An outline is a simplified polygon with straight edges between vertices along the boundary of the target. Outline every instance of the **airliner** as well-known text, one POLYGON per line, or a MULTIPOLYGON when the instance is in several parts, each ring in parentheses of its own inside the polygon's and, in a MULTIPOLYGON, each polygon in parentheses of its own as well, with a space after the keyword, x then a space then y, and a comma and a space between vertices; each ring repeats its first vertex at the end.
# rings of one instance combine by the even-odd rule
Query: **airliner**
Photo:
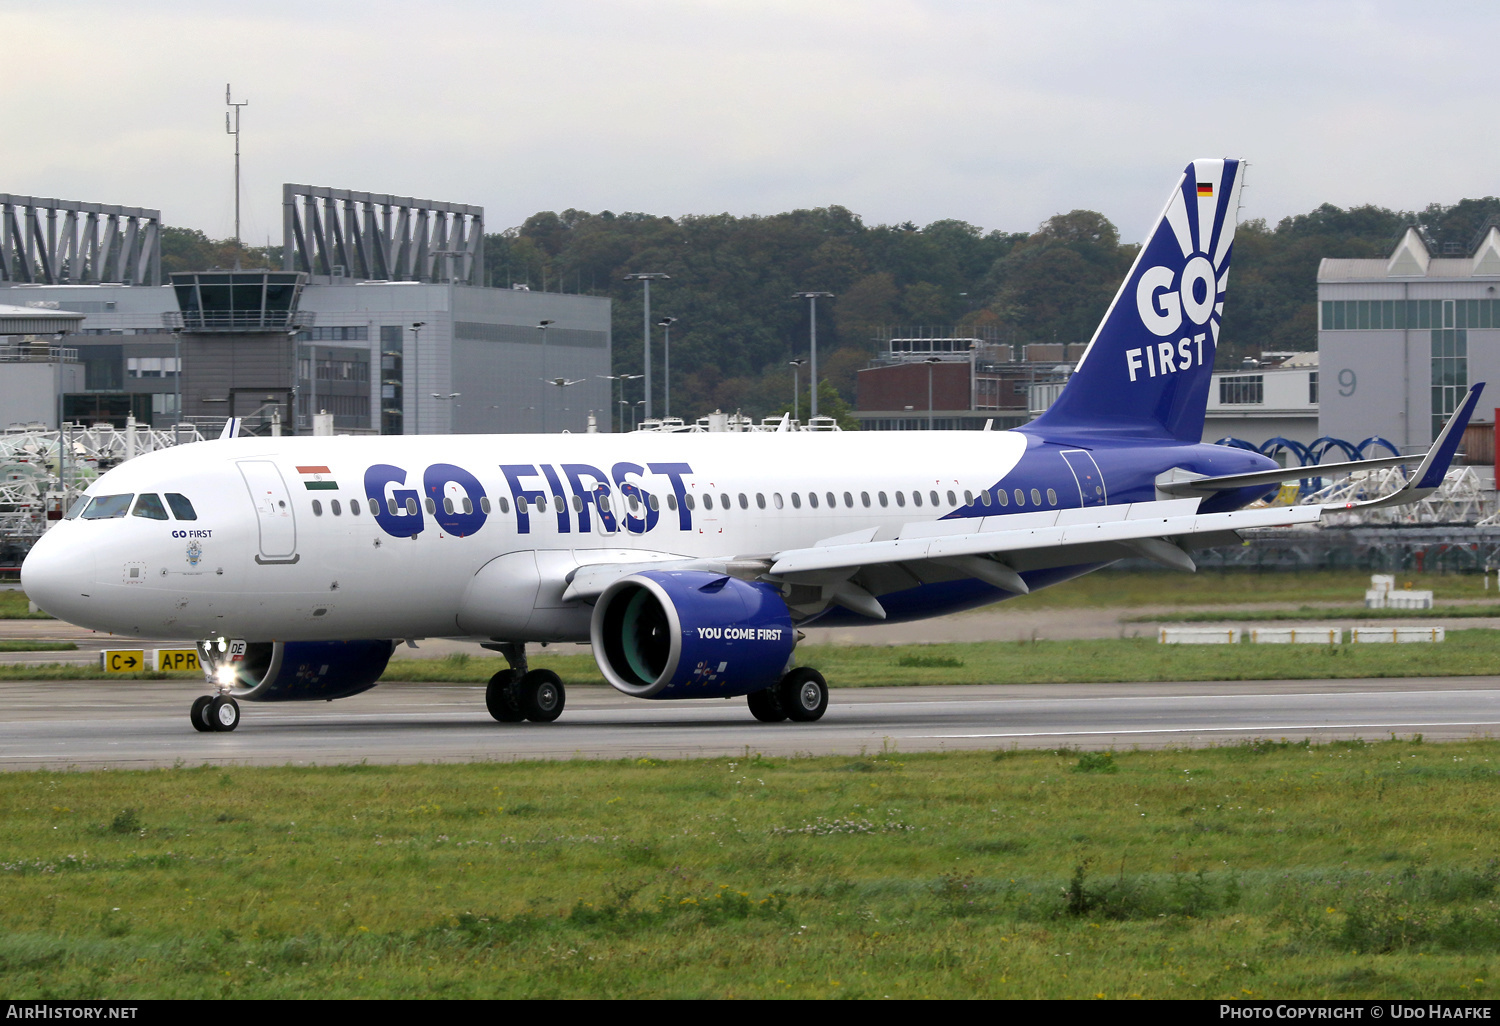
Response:
MULTIPOLYGON (((334 700, 374 688, 398 644, 434 637, 476 640, 507 660, 485 689, 487 711, 499 722, 552 722, 564 711, 565 685, 552 670, 528 667, 529 643, 588 642, 604 678, 623 694, 649 700, 745 698, 757 720, 816 722, 828 706, 828 684, 815 668, 799 665, 794 651, 807 625, 875 624, 945 615, 1050 587, 1132 556, 1191 571, 1195 549, 1238 543, 1240 530, 1315 522, 1323 507, 1261 505, 1281 482, 1306 475, 1257 453, 1201 442, 1245 166, 1232 158, 1189 163, 1065 388, 1049 410, 1012 431, 322 437, 228 437, 145 454, 102 474, 24 560, 22 586, 39 607, 66 621, 116 635, 184 639, 196 644, 209 689, 192 704, 189 720, 198 731, 234 731, 241 701, 334 700)), ((1322 467, 1322 474, 1416 463, 1402 490, 1368 504, 1415 502, 1439 486, 1484 386, 1473 385, 1427 453, 1322 467)))

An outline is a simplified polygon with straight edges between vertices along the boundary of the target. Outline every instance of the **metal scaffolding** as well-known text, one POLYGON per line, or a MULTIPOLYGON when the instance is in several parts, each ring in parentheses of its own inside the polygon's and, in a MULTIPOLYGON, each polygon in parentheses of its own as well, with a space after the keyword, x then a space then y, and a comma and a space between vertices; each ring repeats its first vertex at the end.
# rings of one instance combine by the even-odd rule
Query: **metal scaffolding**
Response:
POLYGON ((105 424, 84 428, 69 425, 61 432, 37 428, 12 430, 0 434, 0 542, 27 547, 66 511, 67 505, 105 470, 145 452, 203 440, 197 428, 184 424, 173 430, 159 430, 133 423, 133 417, 122 431, 105 424))
POLYGON ((0 282, 49 285, 114 283, 137 285, 158 285, 162 284, 160 244, 160 212, 155 210, 5 194, 0 194, 0 282))

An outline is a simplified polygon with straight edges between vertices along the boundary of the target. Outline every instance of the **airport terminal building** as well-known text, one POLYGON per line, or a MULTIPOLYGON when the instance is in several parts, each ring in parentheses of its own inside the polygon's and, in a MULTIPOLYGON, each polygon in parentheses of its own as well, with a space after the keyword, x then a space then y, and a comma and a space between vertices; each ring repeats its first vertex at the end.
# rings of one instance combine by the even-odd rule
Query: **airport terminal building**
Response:
POLYGON ((338 433, 456 433, 585 431, 592 412, 601 431, 612 424, 610 302, 608 298, 485 287, 482 211, 477 207, 289 184, 284 187, 284 259, 281 269, 203 270, 163 276, 157 246, 160 212, 0 195, 0 303, 16 307, 82 313, 85 319, 66 342, 82 366, 83 388, 65 392, 58 404, 68 422, 124 424, 128 416, 160 428, 185 419, 210 434, 229 417, 277 418, 288 431, 311 432, 313 414, 326 411, 338 433), (129 232, 102 224, 90 238, 90 219, 133 217, 139 223, 129 232), (108 238, 125 239, 113 256, 99 253, 108 238))

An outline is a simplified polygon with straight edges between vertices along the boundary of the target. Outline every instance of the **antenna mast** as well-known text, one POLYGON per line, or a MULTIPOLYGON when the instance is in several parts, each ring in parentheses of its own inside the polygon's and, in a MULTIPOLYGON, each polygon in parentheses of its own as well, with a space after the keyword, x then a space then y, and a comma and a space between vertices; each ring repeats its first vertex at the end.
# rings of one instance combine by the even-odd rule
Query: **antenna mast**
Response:
POLYGON ((226 133, 232 135, 235 141, 235 170, 234 175, 235 197, 235 225, 236 267, 238 267, 241 248, 240 167, 240 116, 242 107, 248 105, 248 101, 232 102, 231 86, 226 83, 226 105, 233 108, 233 125, 231 129, 231 115, 226 111, 226 133))

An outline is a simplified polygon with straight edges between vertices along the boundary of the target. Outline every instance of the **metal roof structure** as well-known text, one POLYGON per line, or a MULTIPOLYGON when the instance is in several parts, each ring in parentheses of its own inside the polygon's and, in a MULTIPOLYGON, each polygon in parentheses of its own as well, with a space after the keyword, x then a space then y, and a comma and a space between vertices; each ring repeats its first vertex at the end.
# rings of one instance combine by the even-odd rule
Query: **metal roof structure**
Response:
POLYGON ((7 305, 0 304, 0 336, 9 335, 53 334, 75 331, 85 318, 85 314, 58 309, 7 305))

